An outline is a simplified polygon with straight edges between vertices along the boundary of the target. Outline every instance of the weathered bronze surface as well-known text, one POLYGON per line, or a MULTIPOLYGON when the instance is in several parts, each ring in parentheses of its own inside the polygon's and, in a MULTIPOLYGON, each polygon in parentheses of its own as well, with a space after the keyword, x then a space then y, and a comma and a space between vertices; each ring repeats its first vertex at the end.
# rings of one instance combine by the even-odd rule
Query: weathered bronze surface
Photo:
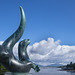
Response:
POLYGON ((21 37, 24 31, 26 23, 26 20, 23 8, 20 6, 21 15, 21 19, 19 27, 9 38, 4 41, 2 45, 0 45, 0 62, 5 68, 11 72, 13 72, 20 73, 18 72, 22 73, 25 72, 29 72, 32 67, 36 72, 40 71, 39 67, 37 66, 39 65, 36 65, 29 60, 29 57, 27 53, 27 49, 26 49, 30 42, 30 40, 29 39, 21 41, 19 44, 18 49, 19 60, 15 58, 14 54, 13 53, 13 48, 16 43, 21 37))

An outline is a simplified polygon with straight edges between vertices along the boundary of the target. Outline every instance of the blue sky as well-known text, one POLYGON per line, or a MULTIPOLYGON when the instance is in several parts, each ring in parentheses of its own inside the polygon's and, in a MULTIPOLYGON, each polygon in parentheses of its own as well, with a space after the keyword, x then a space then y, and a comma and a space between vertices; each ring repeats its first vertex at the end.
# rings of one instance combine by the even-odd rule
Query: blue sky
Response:
POLYGON ((21 39, 29 39, 27 38, 31 39, 31 45, 36 42, 38 42, 42 40, 47 40, 47 38, 52 37, 50 38, 54 38, 55 42, 57 40, 61 40, 61 44, 68 45, 75 45, 75 0, 0 0, 0 41, 3 41, 8 37, 18 28, 20 21, 20 13, 19 6, 22 6, 25 12, 26 16, 26 26, 25 31, 21 39))
MULTIPOLYGON (((3 41, 11 35, 18 27, 20 23, 20 19, 21 17, 20 13, 19 6, 22 6, 25 12, 26 16, 26 27, 24 33, 22 37, 19 41, 21 41, 23 39, 31 39, 31 43, 28 47, 27 49, 28 53, 29 56, 31 61, 33 61, 37 64, 45 66, 47 65, 56 64, 66 64, 72 61, 73 62, 75 63, 75 0, 0 0, 0 44, 2 44, 1 40, 2 41, 3 41)), ((14 48, 14 53, 17 57, 18 55, 18 44, 16 44, 14 48)))

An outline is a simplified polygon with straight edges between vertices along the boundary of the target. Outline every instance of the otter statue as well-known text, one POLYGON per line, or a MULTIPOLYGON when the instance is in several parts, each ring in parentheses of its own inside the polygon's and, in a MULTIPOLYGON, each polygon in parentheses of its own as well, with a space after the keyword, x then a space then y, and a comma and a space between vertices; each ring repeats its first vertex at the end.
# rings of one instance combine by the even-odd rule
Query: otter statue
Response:
POLYGON ((31 67, 32 68, 37 72, 40 71, 39 67, 37 67, 39 66, 30 61, 29 57, 27 53, 27 47, 30 43, 30 39, 23 40, 19 43, 18 50, 19 60, 15 58, 14 54, 13 53, 13 48, 14 46, 21 37, 23 33, 25 28, 26 22, 25 14, 23 9, 20 5, 21 19, 20 24, 18 28, 9 38, 4 41, 2 45, 0 45, 0 63, 9 71, 15 73, 25 73, 26 71, 26 73, 30 71, 31 67))

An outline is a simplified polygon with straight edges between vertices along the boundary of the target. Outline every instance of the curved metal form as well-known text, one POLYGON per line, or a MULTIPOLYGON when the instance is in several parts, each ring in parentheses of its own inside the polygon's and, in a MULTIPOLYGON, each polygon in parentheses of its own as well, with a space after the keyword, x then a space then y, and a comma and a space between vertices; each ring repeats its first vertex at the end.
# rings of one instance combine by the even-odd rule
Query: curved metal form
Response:
POLYGON ((22 73, 25 72, 29 72, 32 67, 37 73, 39 70, 40 70, 38 66, 39 65, 36 65, 30 61, 29 60, 28 53, 27 55, 27 50, 26 49, 30 42, 30 40, 29 39, 21 41, 19 44, 18 50, 19 52, 18 51, 19 57, 20 60, 17 60, 13 54, 13 50, 12 52, 13 48, 13 47, 15 44, 21 37, 23 33, 25 28, 26 22, 24 11, 22 7, 20 5, 21 17, 21 21, 19 27, 16 31, 17 32, 14 32, 8 39, 7 38, 1 46, 0 44, 0 63, 5 66, 5 68, 11 72, 17 72, 18 74, 18 72, 22 73))
POLYGON ((29 57, 27 53, 27 47, 30 43, 30 39, 28 39, 21 41, 19 44, 18 48, 18 52, 19 60, 24 61, 22 62, 29 61, 29 57))
POLYGON ((24 31, 26 23, 26 19, 25 16, 24 11, 20 5, 21 18, 20 24, 18 29, 7 39, 5 41, 2 45, 5 47, 7 47, 8 50, 13 48, 13 47, 15 44, 21 37, 24 31))

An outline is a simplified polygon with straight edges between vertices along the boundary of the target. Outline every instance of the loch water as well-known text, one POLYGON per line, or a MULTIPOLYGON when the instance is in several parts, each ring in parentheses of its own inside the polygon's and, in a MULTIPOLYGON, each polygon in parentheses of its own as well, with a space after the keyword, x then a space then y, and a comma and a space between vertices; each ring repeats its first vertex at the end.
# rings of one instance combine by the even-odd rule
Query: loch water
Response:
MULTIPOLYGON (((33 71, 35 70, 31 69, 30 73, 22 74, 13 74, 15 75, 75 75, 75 72, 62 71, 60 71, 60 68, 52 67, 40 67, 40 72, 37 73, 33 71)), ((9 72, 4 75, 14 75, 11 73, 9 72)))

